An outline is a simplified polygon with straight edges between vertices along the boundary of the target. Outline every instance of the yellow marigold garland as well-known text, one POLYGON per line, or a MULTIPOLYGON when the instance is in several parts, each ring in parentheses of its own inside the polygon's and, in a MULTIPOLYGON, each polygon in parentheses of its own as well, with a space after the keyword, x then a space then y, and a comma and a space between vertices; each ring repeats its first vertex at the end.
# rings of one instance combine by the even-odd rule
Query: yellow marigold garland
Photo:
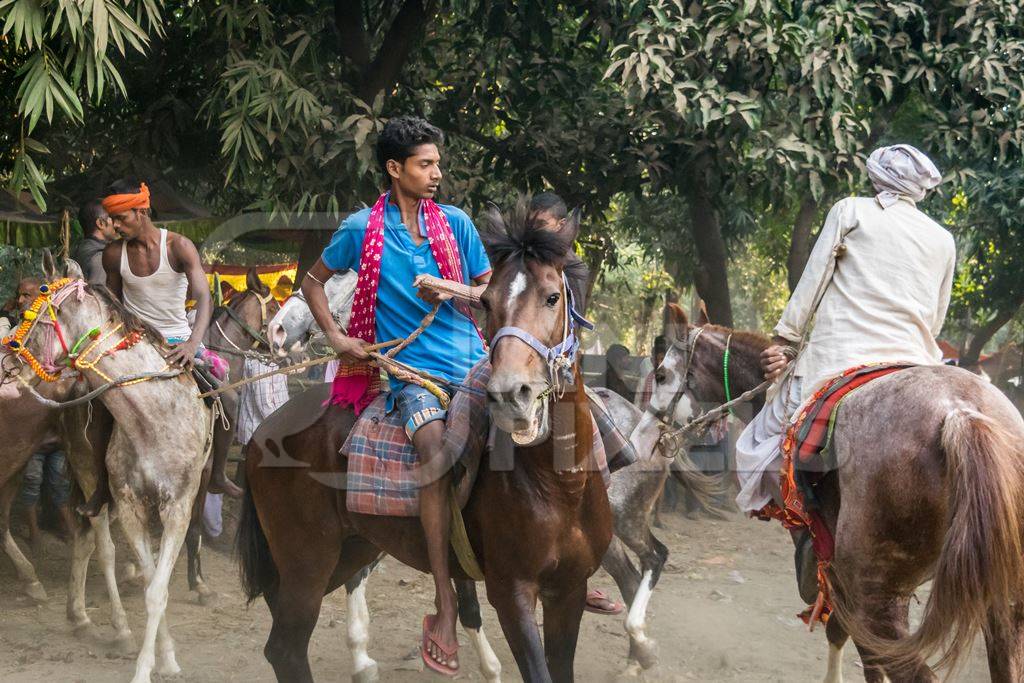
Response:
POLYGON ((52 295, 73 281, 69 278, 63 278, 52 283, 40 286, 40 293, 27 310, 22 314, 23 320, 13 334, 3 338, 2 343, 14 354, 25 362, 41 380, 48 382, 58 381, 60 372, 52 373, 46 371, 38 360, 25 346, 25 340, 34 328, 38 321, 40 312, 44 309, 44 304, 51 318, 55 319, 55 313, 52 308, 52 295))

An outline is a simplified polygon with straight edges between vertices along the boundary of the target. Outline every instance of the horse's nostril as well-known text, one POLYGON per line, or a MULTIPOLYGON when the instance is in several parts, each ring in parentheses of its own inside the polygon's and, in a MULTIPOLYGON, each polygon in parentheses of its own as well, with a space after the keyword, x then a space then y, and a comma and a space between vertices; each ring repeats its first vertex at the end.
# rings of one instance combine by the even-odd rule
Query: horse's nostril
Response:
POLYGON ((517 393, 520 400, 529 398, 531 393, 531 388, 529 384, 522 384, 519 388, 517 393))
POLYGON ((500 402, 501 398, 501 392, 488 390, 487 393, 487 397, 489 402, 494 403, 500 402))

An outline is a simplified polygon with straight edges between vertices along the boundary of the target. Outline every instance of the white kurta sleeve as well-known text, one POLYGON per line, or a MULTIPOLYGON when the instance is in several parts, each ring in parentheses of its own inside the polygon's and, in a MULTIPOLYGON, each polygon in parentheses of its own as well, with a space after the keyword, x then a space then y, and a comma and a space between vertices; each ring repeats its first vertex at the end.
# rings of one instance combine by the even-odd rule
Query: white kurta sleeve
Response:
POLYGON ((942 329, 950 302, 952 285, 953 284, 956 258, 955 251, 955 245, 953 245, 941 286, 935 316, 931 330, 933 337, 938 337, 942 329))
POLYGON ((811 253, 797 286, 793 292, 774 331, 775 335, 796 343, 801 342, 801 333, 806 331, 808 320, 812 314, 822 282, 830 278, 835 267, 834 250, 849 230, 851 221, 847 218, 848 202, 844 199, 834 205, 828 215, 811 253))

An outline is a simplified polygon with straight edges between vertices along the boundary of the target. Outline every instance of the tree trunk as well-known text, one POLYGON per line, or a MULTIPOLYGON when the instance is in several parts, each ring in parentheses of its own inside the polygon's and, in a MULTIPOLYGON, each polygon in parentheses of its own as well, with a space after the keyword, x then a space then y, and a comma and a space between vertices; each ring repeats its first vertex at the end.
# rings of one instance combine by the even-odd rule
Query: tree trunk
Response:
POLYGON ((593 292, 597 279, 602 271, 605 259, 605 253, 601 250, 593 250, 587 257, 586 262, 588 269, 588 274, 586 286, 585 297, 581 314, 586 316, 586 312, 591 303, 593 292))
POLYGON ((788 283, 790 293, 794 290, 798 283, 805 267, 814 244, 812 233, 817 213, 818 204, 811 196, 807 196, 801 203, 795 220, 791 237, 791 243, 787 261, 788 283))
POLYGON ((1015 316, 1024 302, 1024 297, 1020 297, 1012 303, 998 310, 992 319, 980 327, 972 337, 966 349, 959 359, 960 367, 971 368, 978 364, 982 352, 985 346, 999 330, 1015 316))
POLYGON ((732 327, 733 321, 727 271, 727 255, 718 214, 711 201, 704 169, 699 166, 691 179, 692 184, 687 188, 691 215, 691 228, 698 258, 698 265, 694 280, 697 291, 706 304, 711 323, 732 327))

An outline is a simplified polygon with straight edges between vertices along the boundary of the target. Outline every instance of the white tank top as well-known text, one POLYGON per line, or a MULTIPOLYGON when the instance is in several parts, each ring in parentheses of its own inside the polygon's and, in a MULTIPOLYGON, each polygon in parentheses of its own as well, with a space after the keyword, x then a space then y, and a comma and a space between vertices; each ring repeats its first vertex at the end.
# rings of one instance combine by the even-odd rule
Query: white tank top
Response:
POLYGON ((185 308, 188 285, 187 275, 173 271, 169 263, 167 247, 167 229, 160 229, 159 265, 154 273, 145 277, 140 277, 132 273, 127 254, 126 243, 122 243, 120 267, 123 299, 126 308, 154 327, 167 339, 187 339, 192 333, 187 321, 185 308))

